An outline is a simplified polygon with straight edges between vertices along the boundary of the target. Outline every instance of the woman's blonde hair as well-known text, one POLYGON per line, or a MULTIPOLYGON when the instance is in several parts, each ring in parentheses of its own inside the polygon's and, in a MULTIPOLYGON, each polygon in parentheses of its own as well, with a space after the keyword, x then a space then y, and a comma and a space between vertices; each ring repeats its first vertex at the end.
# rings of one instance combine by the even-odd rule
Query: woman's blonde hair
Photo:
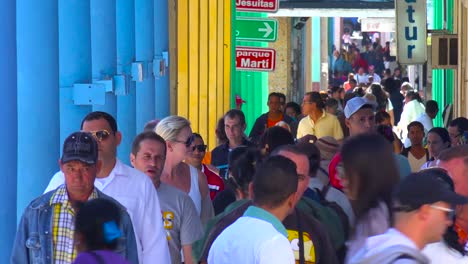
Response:
POLYGON ((185 128, 186 127, 190 127, 190 121, 185 118, 180 116, 173 115, 167 117, 163 119, 159 122, 154 130, 154 132, 155 132, 167 141, 173 141, 177 140, 177 137, 181 130, 185 128))

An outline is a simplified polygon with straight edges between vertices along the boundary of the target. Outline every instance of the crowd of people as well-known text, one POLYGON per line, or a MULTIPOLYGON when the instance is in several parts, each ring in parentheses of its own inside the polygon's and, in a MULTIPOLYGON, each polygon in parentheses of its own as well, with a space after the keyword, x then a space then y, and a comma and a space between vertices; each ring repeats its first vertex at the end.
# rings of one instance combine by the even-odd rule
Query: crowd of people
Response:
POLYGON ((44 193, 29 204, 20 221, 12 253, 11 263, 303 263, 427 263, 431 261, 453 263, 467 263, 468 221, 468 148, 467 142, 468 120, 463 117, 453 119, 447 128, 433 126, 433 120, 439 111, 436 101, 423 101, 407 82, 400 85, 395 78, 383 78, 382 82, 348 89, 332 85, 327 93, 309 92, 304 95, 302 103, 288 102, 283 94, 274 92, 268 95, 268 110, 255 121, 248 137, 245 132, 247 126, 244 113, 237 109, 228 110, 219 120, 216 128, 217 146, 210 152, 201 135, 192 131, 190 121, 180 116, 170 116, 160 120, 151 120, 134 139, 129 155, 131 164, 125 164, 115 157, 123 136, 114 117, 104 112, 91 112, 83 118, 80 129, 65 139, 59 164, 61 170, 53 175, 44 193))

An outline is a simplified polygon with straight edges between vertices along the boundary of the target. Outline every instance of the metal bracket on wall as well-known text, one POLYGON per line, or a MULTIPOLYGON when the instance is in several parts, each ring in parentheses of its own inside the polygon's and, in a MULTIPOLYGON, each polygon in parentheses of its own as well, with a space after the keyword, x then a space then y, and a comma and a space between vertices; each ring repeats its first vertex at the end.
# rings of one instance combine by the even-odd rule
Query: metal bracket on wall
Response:
POLYGON ((132 81, 138 82, 142 82, 146 79, 151 78, 151 71, 153 67, 153 62, 143 61, 138 61, 140 62, 136 62, 132 63, 131 71, 132 77, 132 81))
POLYGON ((113 80, 99 80, 89 84, 73 84, 73 100, 75 105, 104 105, 105 103, 106 92, 113 92, 113 80))
POLYGON ((165 76, 167 73, 167 69, 169 65, 169 55, 167 51, 163 52, 162 52, 160 56, 155 56, 153 62, 153 75, 157 78, 165 76))
POLYGON ((115 92, 114 90, 115 95, 120 95, 120 96, 124 95, 128 95, 130 91, 130 79, 128 75, 122 74, 120 75, 115 75, 113 78, 114 86, 115 92))

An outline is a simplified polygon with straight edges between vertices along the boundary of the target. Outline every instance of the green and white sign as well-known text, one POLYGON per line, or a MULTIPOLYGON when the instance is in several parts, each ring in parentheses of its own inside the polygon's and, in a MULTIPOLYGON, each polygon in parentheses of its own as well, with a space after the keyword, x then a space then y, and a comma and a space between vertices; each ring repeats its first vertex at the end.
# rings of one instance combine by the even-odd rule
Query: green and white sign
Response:
POLYGON ((273 42, 277 40, 278 22, 276 19, 257 18, 253 18, 238 17, 236 20, 236 41, 252 41, 273 42))

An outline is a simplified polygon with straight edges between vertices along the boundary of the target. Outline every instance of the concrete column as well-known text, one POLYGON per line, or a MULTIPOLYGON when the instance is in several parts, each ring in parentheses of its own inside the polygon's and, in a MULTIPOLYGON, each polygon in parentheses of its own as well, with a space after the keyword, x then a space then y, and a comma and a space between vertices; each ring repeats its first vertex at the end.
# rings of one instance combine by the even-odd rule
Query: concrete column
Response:
POLYGON ((331 45, 327 45, 329 44, 328 37, 328 18, 326 17, 321 17, 320 20, 320 49, 319 47, 320 53, 320 90, 326 90, 328 87, 328 78, 329 58, 329 54, 331 51, 331 45))
POLYGON ((11 252, 12 244, 15 235, 16 227, 16 197, 17 175, 17 102, 16 57, 16 9, 14 0, 8 0, 2 2, 0 10, 0 35, 3 39, 0 43, 0 82, 4 88, 0 97, 0 123, 5 125, 5 128, 0 130, 0 136, 5 139, 2 145, 2 151, 0 151, 0 165, 3 169, 3 173, 2 184, 0 188, 0 198, 4 203, 0 210, 0 218, 3 222, 0 226, 0 257, 0 263, 8 263, 11 252))
POLYGON ((84 83, 91 82, 91 45, 90 12, 90 2, 77 0, 75 1, 60 1, 58 5, 59 19, 58 27, 59 33, 59 83, 60 87, 59 91, 60 95, 60 143, 62 143, 69 134, 80 129, 81 121, 86 114, 91 111, 91 106, 79 106, 74 104, 73 97, 73 85, 76 83, 84 83))
POLYGON ((17 0, 16 4, 17 12, 17 78, 18 92, 17 96, 18 108, 18 180, 19 184, 17 188, 17 215, 21 215, 24 209, 31 200, 42 194, 51 177, 58 169, 57 161, 60 153, 59 120, 59 100, 58 19, 58 0, 44 1, 37 1, 17 0))
MULTIPOLYGON (((92 77, 93 81, 101 80, 112 79, 116 71, 116 0, 90 0, 91 20, 91 48, 92 70, 92 77)), ((116 98, 113 92, 106 92, 105 101, 105 105, 93 105, 93 111, 103 111, 108 113, 115 117, 117 113, 116 98)))
MULTIPOLYGON (((169 12, 168 1, 154 0, 154 56, 160 59, 163 52, 169 52, 169 20, 168 16, 169 12)), ((161 119, 170 114, 170 101, 169 78, 169 63, 170 63, 168 55, 166 60, 167 66, 163 66, 163 75, 155 77, 155 97, 157 102, 155 105, 155 118, 161 119)))
POLYGON ((136 127, 136 99, 135 82, 131 81, 131 65, 135 56, 135 23, 134 0, 116 0, 116 28, 117 50, 117 75, 124 76, 127 85, 126 90, 121 93, 117 92, 117 121, 119 128, 123 135, 122 141, 118 149, 118 158, 129 165, 129 154, 131 150, 131 144, 136 133, 142 131, 144 127, 136 127))
MULTIPOLYGON (((154 52, 154 21, 153 0, 135 0, 135 39, 136 61, 146 65, 153 60, 154 52)), ((144 75, 142 80, 136 82, 136 127, 141 129, 148 120, 154 119, 155 105, 155 82, 152 73, 152 69, 146 70, 147 76, 144 75)))

